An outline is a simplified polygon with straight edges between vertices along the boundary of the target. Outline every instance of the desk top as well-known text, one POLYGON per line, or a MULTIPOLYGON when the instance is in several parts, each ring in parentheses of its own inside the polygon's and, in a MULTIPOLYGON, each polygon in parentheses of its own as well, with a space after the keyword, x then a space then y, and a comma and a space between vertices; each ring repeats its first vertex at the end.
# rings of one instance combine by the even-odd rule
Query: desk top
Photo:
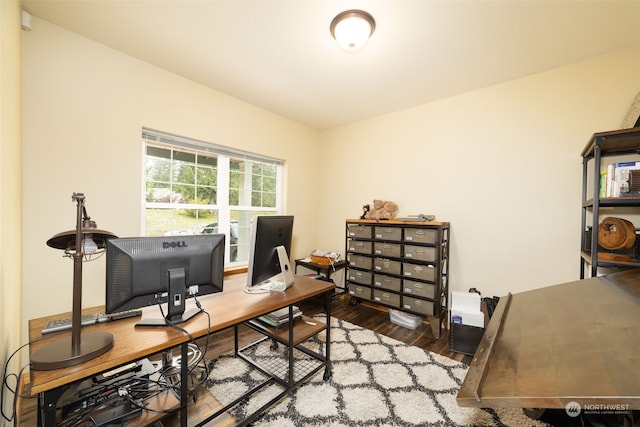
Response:
MULTIPOLYGON (((82 331, 97 330, 108 331, 114 334, 115 342, 112 349, 100 356, 78 365, 49 371, 30 371, 31 395, 35 395, 81 379, 85 378, 189 341, 189 337, 179 330, 167 326, 134 328, 140 318, 130 318, 83 327, 82 331)), ((334 288, 334 283, 296 276, 295 284, 283 292, 273 292, 262 294, 248 294, 243 291, 246 280, 246 275, 225 276, 223 292, 204 296, 198 298, 203 308, 211 317, 210 329, 207 316, 202 313, 179 326, 187 331, 195 338, 203 337, 208 332, 213 333, 281 308, 321 294, 334 288)), ((29 320, 30 353, 65 334, 70 335, 70 331, 61 332, 42 336, 41 331, 48 320, 68 316, 72 313, 66 313, 58 315, 29 320)), ((156 318, 161 316, 157 306, 143 308, 143 318, 147 317, 156 318)), ((187 311, 194 303, 191 298, 187 300, 187 311)), ((90 312, 101 311, 102 307, 84 310, 90 312)))
POLYGON ((640 409, 640 270, 630 270, 619 273, 572 282, 516 294, 501 299, 481 341, 457 398, 459 406, 491 407, 550 408, 566 408, 567 403, 576 402, 582 405, 628 405, 626 409, 640 409))

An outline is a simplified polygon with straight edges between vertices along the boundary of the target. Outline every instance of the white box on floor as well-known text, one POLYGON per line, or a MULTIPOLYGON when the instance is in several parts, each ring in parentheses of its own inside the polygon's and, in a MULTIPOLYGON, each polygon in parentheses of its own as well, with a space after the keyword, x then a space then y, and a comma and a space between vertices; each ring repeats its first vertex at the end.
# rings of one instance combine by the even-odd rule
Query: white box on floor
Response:
POLYGON ((390 319, 392 323, 411 329, 416 329, 422 322, 422 318, 418 316, 393 309, 389 309, 390 319))
POLYGON ((451 298, 450 319, 451 323, 457 323, 470 326, 480 327, 484 327, 484 314, 481 310, 481 298, 479 294, 475 293, 458 292, 452 291, 451 298))
POLYGON ((451 312, 451 323, 457 323, 470 326, 479 327, 483 328, 485 322, 484 313, 480 312, 475 312, 463 311, 452 309, 451 312))
POLYGON ((467 292, 451 291, 451 308, 456 309, 461 311, 478 312, 481 310, 481 295, 473 292, 467 292))

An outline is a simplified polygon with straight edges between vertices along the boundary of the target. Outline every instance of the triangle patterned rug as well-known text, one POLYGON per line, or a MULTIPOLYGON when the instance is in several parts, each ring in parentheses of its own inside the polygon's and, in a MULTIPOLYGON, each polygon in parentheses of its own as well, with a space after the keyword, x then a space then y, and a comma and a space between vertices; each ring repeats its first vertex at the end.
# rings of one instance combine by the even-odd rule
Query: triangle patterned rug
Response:
MULTIPOLYGON (((360 426, 489 426, 534 427, 547 425, 528 417, 519 409, 498 409, 460 408, 456 403, 456 396, 467 371, 467 365, 401 342, 339 319, 332 318, 331 333, 331 347, 332 375, 328 381, 323 380, 324 368, 293 393, 282 399, 256 420, 253 426, 268 427, 320 426, 325 427, 360 426)), ((244 361, 228 353, 211 362, 211 372, 206 384, 213 396, 225 405, 264 379, 264 375, 244 361)), ((263 389, 244 403, 233 408, 231 414, 238 419, 242 419, 282 390, 280 386, 274 384, 263 389)), ((253 359, 263 361, 283 356, 283 346, 274 349, 268 340, 253 348, 253 359)), ((304 344, 309 348, 318 352, 325 337, 324 332, 304 344)))

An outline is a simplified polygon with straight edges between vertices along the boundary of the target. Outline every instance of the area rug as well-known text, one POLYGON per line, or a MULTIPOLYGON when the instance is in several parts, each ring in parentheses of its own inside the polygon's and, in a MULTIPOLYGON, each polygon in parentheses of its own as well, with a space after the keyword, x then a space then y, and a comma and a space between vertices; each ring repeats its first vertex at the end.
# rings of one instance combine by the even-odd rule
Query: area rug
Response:
MULTIPOLYGON (((456 361, 404 343, 333 317, 330 331, 331 343, 332 377, 328 381, 323 380, 324 368, 293 393, 279 401, 251 425, 263 427, 325 427, 370 426, 382 427, 401 426, 488 426, 533 427, 548 425, 527 417, 520 409, 498 409, 460 408, 456 403, 456 396, 466 374, 467 366, 456 361)), ((227 404, 264 379, 263 375, 244 361, 228 353, 211 362, 211 373, 206 384, 213 396, 222 404, 227 404)), ((261 390, 244 403, 232 409, 231 414, 240 420, 281 391, 280 385, 272 385, 261 390)), ((269 341, 265 341, 251 350, 253 358, 268 363, 275 358, 283 357, 283 347, 273 348, 269 341)), ((304 343, 309 348, 318 352, 325 337, 324 333, 304 343)), ((295 352, 296 358, 307 358, 305 354, 295 352)))

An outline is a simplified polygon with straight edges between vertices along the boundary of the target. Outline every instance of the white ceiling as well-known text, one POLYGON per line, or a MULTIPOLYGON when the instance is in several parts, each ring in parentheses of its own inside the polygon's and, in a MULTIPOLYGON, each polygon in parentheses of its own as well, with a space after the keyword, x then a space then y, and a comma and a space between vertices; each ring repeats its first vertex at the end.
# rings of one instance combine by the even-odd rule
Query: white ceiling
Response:
POLYGON ((73 0, 22 0, 23 8, 32 15, 222 92, 314 128, 322 130, 444 98, 635 46, 640 46, 640 1, 538 0, 469 1, 403 0, 73 0), (376 21, 376 30, 368 45, 360 52, 349 54, 340 50, 329 33, 330 20, 340 11, 359 7, 372 14, 376 21))

